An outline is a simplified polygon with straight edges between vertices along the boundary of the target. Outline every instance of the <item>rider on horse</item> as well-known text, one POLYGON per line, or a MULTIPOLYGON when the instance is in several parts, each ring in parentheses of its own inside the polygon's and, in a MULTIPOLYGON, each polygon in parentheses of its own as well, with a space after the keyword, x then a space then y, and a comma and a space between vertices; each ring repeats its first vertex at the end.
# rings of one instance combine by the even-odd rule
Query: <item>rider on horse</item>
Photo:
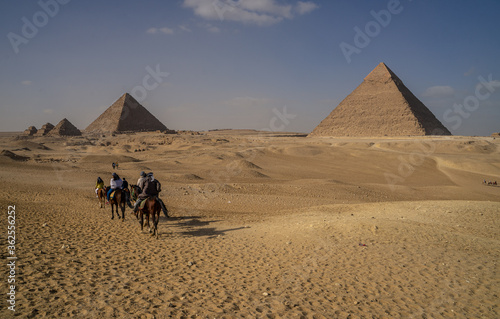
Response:
POLYGON ((99 189, 103 189, 104 187, 104 181, 99 177, 98 177, 96 182, 95 189, 96 197, 98 197, 98 191, 99 189))
POLYGON ((145 183, 148 178, 148 177, 144 171, 141 171, 140 176, 140 177, 137 182, 137 186, 139 187, 139 192, 142 192, 145 183))
POLYGON ((125 194, 126 198, 125 198, 127 203, 129 207, 131 207, 130 200, 130 194, 129 185, 128 181, 124 178, 122 180, 122 187, 121 187, 125 194))
POLYGON ((113 191, 117 189, 121 189, 122 187, 123 182, 118 175, 119 174, 113 173, 110 182, 110 187, 107 193, 107 201, 109 205, 110 196, 113 191))
POLYGON ((136 213, 142 201, 143 201, 149 197, 153 197, 159 202, 164 213, 167 218, 168 216, 168 212, 162 200, 158 196, 159 192, 161 192, 161 183, 155 179, 152 172, 148 173, 147 176, 143 176, 144 172, 141 172, 141 177, 138 182, 138 185, 141 190, 141 194, 139 194, 138 199, 135 204, 134 209, 134 213, 136 213))

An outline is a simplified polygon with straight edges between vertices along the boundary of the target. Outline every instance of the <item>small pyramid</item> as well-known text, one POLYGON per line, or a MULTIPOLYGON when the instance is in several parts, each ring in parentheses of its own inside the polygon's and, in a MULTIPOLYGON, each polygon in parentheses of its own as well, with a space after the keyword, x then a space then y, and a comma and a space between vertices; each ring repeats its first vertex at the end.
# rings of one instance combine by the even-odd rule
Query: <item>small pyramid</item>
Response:
POLYGON ((24 135, 32 136, 36 134, 38 130, 37 130, 35 126, 30 126, 29 128, 24 131, 24 135))
POLYGON ((36 132, 35 136, 44 136, 48 134, 54 127, 54 125, 50 123, 46 123, 36 132))
POLYGON ((85 129, 86 132, 93 133, 116 132, 156 131, 157 130, 166 131, 167 127, 162 123, 145 108, 135 100, 132 96, 127 93, 125 93, 107 109, 94 121, 85 129))
POLYGON ((384 63, 380 63, 376 68, 369 73, 361 84, 338 105, 308 136, 351 136, 355 137, 366 136, 395 136, 452 135, 449 131, 434 115, 403 83, 384 63))
POLYGON ((80 130, 75 127, 70 121, 65 118, 59 122, 47 135, 54 136, 77 136, 81 135, 81 134, 80 130))

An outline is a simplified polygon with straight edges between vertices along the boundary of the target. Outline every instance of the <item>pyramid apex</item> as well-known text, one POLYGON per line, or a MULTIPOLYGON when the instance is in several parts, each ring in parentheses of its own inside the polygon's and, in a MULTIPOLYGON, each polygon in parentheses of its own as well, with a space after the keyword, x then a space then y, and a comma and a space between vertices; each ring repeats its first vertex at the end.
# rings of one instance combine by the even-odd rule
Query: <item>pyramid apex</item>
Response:
POLYGON ((384 62, 380 62, 364 79, 366 81, 372 81, 385 82, 388 80, 392 79, 400 81, 399 79, 392 71, 384 62))

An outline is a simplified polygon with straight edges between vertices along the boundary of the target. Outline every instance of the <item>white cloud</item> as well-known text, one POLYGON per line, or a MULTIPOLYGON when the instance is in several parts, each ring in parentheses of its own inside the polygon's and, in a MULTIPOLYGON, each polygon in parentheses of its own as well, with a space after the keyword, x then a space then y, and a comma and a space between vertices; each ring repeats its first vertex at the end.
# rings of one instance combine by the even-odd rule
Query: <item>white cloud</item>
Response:
MULTIPOLYGON (((500 89, 500 82, 499 80, 490 80, 492 81, 478 83, 476 86, 476 90, 479 90, 486 86, 492 90, 496 91, 500 89)), ((489 78, 491 79, 491 77, 489 78)))
POLYGON ((430 87, 423 92, 422 96, 430 98, 446 98, 453 97, 455 92, 454 89, 450 86, 432 86, 434 87, 430 87))
POLYGON ((28 86, 32 84, 32 81, 28 80, 25 80, 20 83, 26 86, 28 86))
POLYGON ((251 24, 261 26, 267 26, 275 24, 287 19, 293 19, 293 13, 305 14, 310 12, 319 7, 312 2, 308 2, 298 1, 295 6, 287 4, 280 4, 275 0, 188 0, 184 0, 184 6, 193 9, 194 14, 208 20, 232 21, 247 24, 251 24))
POLYGON ((146 33, 151 34, 156 34, 160 33, 167 34, 174 34, 174 30, 170 28, 166 27, 158 28, 152 27, 146 31, 146 33))
POLYGON ((160 31, 161 32, 165 34, 174 34, 174 30, 166 27, 163 27, 159 29, 160 31))
POLYGON ((192 30, 188 27, 184 25, 179 25, 179 28, 183 31, 188 32, 192 32, 192 30))
POLYGON ((207 30, 210 32, 215 33, 219 33, 221 31, 220 28, 217 27, 212 25, 207 25, 207 30))
POLYGON ((464 73, 464 76, 469 76, 475 73, 476 70, 475 67, 471 67, 468 71, 464 73))
POLYGON ((282 5, 276 4, 274 0, 241 0, 236 4, 240 7, 245 10, 256 12, 262 12, 282 17, 288 18, 292 18, 292 5, 282 5))
POLYGON ((295 9, 296 12, 301 15, 306 14, 315 10, 316 9, 320 8, 319 7, 318 5, 312 2, 307 2, 299 1, 296 6, 295 9))

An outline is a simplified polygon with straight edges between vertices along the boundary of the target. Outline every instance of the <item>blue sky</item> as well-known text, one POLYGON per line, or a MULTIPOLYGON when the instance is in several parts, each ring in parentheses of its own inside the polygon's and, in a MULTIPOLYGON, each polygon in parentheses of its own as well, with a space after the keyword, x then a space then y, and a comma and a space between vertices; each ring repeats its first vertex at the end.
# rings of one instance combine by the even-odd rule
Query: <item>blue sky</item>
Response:
POLYGON ((0 131, 20 131, 31 125, 39 127, 46 122, 56 123, 65 117, 83 130, 124 92, 130 92, 169 128, 195 130, 222 128, 249 128, 309 132, 343 100, 379 62, 385 62, 426 106, 456 135, 489 135, 500 130, 500 37, 500 0, 465 1, 396 0, 382 1, 257 0, 95 1, 41 0, 37 1, 4 1, 0 15, 0 29, 3 34, 0 44, 0 131))

